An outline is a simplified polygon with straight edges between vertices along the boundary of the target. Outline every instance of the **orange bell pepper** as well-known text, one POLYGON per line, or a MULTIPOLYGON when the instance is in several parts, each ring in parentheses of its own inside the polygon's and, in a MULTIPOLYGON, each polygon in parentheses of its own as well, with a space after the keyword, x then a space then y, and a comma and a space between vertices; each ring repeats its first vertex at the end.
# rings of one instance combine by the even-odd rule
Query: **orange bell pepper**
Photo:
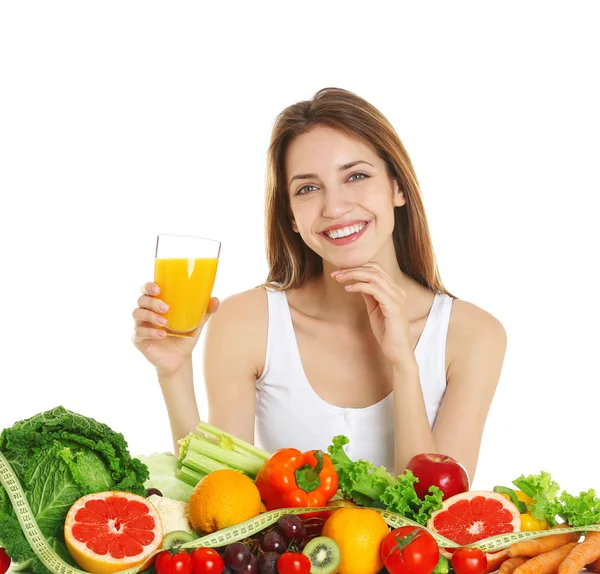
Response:
POLYGON ((268 511, 279 508, 304 507, 315 507, 324 506, 336 494, 338 487, 338 476, 329 456, 319 450, 311 450, 303 453, 297 449, 291 448, 283 448, 273 453, 264 464, 258 473, 255 481, 265 506, 268 511))

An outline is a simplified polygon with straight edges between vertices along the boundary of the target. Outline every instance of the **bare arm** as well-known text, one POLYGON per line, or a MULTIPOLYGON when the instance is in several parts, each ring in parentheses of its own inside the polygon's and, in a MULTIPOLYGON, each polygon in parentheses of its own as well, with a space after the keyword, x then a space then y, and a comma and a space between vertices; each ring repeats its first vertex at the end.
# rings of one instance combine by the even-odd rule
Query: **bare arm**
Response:
POLYGON ((209 423, 251 443, 254 442, 255 413, 256 407, 255 390, 256 380, 262 372, 266 350, 268 315, 266 295, 263 289, 254 289, 231 297, 222 302, 219 311, 209 322, 207 326, 203 363, 207 398, 209 409, 209 423))
POLYGON ((450 358, 447 375, 447 389, 441 404, 433 431, 429 425, 416 362, 408 359, 400 366, 394 366, 394 408, 395 416, 396 472, 401 473, 412 456, 424 452, 437 452, 451 456, 464 465, 472 481, 475 473, 484 426, 500 375, 506 347, 506 334, 500 322, 488 313, 468 303, 455 300, 448 338, 447 353, 450 358))
POLYGON ((192 358, 186 361, 178 372, 169 376, 165 375, 158 377, 163 396, 167 409, 173 440, 174 454, 179 455, 178 440, 184 437, 195 429, 200 419, 194 390, 192 358))
POLYGON ((447 389, 439 410, 433 433, 438 452, 452 456, 464 465, 472 481, 475 474, 484 427, 491 403, 500 377, 507 344, 506 333, 501 323, 491 315, 475 306, 462 301, 454 301, 456 320, 451 321, 447 348, 450 358, 447 375, 447 389))

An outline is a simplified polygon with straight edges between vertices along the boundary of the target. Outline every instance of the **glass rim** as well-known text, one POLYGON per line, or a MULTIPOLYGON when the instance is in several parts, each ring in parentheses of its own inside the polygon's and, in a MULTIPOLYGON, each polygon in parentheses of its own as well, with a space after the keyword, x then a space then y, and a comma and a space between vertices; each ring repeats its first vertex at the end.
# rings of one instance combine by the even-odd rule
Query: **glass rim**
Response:
POLYGON ((155 259, 158 259, 159 246, 161 237, 166 238, 176 238, 194 240, 202 241, 209 245, 212 245, 216 250, 216 258, 218 259, 220 256, 220 252, 222 247, 222 243, 218 240, 211 239, 203 237, 187 235, 175 234, 157 234, 156 238, 155 253, 154 255, 155 259))
POLYGON ((205 241, 221 245, 221 241, 205 237, 188 235, 180 234, 166 234, 160 233, 162 234, 157 234, 157 243, 160 237, 171 237, 189 239, 193 239, 205 241))

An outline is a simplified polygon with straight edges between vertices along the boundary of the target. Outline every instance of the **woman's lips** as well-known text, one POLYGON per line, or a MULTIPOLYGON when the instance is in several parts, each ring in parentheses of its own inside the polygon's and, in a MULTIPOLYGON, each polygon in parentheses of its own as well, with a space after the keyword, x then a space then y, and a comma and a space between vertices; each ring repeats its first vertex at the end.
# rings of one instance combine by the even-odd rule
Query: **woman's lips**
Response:
POLYGON ((360 231, 356 232, 344 237, 334 239, 330 237, 324 232, 320 233, 324 238, 332 244, 336 246, 342 246, 347 245, 356 241, 363 235, 365 231, 369 226, 371 222, 367 222, 364 226, 360 231))

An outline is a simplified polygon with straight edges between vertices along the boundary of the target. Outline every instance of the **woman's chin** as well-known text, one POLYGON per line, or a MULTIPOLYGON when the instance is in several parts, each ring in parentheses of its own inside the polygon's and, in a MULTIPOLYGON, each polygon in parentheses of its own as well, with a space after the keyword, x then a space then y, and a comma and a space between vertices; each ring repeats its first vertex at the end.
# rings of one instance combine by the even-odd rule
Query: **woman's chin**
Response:
POLYGON ((358 254, 349 254, 342 256, 330 257, 327 261, 330 266, 336 269, 348 269, 358 267, 364 265, 373 259, 365 256, 364 253, 362 256, 358 254))

